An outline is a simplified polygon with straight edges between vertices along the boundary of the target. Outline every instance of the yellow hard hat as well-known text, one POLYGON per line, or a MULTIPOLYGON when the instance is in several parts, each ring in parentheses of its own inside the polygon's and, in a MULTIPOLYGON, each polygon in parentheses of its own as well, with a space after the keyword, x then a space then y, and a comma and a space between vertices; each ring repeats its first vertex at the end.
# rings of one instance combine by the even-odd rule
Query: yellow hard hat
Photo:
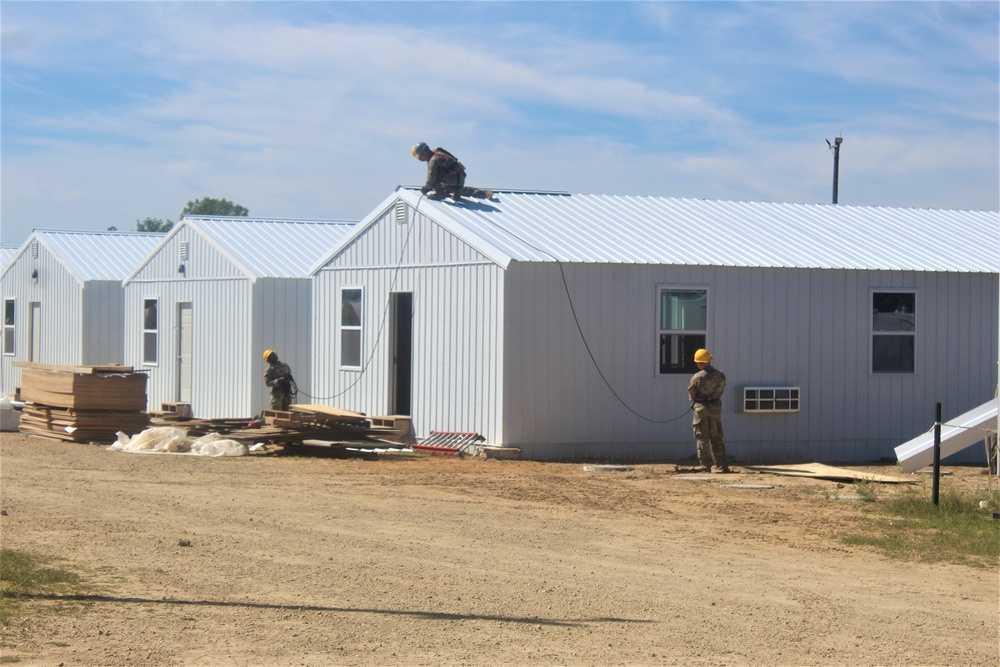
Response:
POLYGON ((694 355, 694 359, 695 363, 710 363, 714 358, 712 354, 710 354, 708 350, 703 348, 697 350, 694 355))
POLYGON ((265 350, 263 354, 263 358, 266 362, 267 361, 271 355, 275 353, 275 351, 271 349, 270 349, 265 350))
POLYGON ((430 149, 428 145, 424 142, 420 142, 411 148, 411 153, 414 158, 419 159, 421 154, 425 151, 429 151, 430 149))

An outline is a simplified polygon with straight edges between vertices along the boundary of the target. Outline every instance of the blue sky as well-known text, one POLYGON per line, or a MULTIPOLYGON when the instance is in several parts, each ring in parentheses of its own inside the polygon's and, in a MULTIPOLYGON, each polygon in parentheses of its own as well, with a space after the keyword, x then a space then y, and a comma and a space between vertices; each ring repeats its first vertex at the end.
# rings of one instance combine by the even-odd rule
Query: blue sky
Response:
POLYGON ((360 220, 399 185, 422 183, 425 166, 411 158, 408 147, 421 140, 453 151, 468 167, 468 184, 483 187, 736 200, 830 203, 834 157, 825 142, 842 134, 839 194, 840 204, 999 210, 1000 206, 1000 75, 998 2, 735 2, 14 2, 2 0, 2 87, 0 91, 0 242, 19 245, 34 229, 133 229, 145 217, 177 220, 186 202, 202 197, 226 198, 248 208, 251 216, 360 220))

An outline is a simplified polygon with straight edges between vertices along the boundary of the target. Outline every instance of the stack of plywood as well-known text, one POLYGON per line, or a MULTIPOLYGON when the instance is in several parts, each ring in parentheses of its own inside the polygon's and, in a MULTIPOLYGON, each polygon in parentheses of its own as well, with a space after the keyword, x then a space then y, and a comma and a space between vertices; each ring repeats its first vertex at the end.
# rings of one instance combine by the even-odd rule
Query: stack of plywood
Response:
POLYGON ((16 361, 15 365, 22 368, 21 397, 24 403, 20 425, 20 432, 75 442, 114 442, 118 430, 132 435, 142 431, 149 426, 146 391, 147 376, 128 367, 114 365, 96 366, 58 366, 16 361))

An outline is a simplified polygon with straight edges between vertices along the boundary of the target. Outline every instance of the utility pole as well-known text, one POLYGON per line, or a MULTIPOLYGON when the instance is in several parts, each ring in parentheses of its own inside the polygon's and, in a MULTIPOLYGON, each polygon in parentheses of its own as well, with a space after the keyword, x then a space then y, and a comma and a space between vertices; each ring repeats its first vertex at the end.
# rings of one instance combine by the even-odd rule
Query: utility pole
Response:
POLYGON ((829 147, 834 153, 833 189, 832 203, 837 205, 838 201, 839 179, 839 161, 840 147, 844 138, 837 136, 832 144, 829 140, 826 140, 829 147))

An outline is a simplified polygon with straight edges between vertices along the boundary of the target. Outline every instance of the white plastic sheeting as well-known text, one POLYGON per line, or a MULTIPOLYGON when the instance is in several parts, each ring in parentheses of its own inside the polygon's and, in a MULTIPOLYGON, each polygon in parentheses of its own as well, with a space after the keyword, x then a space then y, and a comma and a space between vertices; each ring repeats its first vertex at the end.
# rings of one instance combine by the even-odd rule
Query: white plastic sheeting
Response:
POLYGON ((0 431, 9 432, 19 432, 20 412, 16 410, 12 402, 5 396, 0 396, 0 431))
POLYGON ((217 457, 224 456, 246 456, 249 451, 246 445, 224 437, 216 433, 211 433, 194 440, 188 438, 185 432, 175 427, 153 427, 131 437, 122 432, 117 432, 118 440, 108 449, 129 453, 167 453, 217 457))

